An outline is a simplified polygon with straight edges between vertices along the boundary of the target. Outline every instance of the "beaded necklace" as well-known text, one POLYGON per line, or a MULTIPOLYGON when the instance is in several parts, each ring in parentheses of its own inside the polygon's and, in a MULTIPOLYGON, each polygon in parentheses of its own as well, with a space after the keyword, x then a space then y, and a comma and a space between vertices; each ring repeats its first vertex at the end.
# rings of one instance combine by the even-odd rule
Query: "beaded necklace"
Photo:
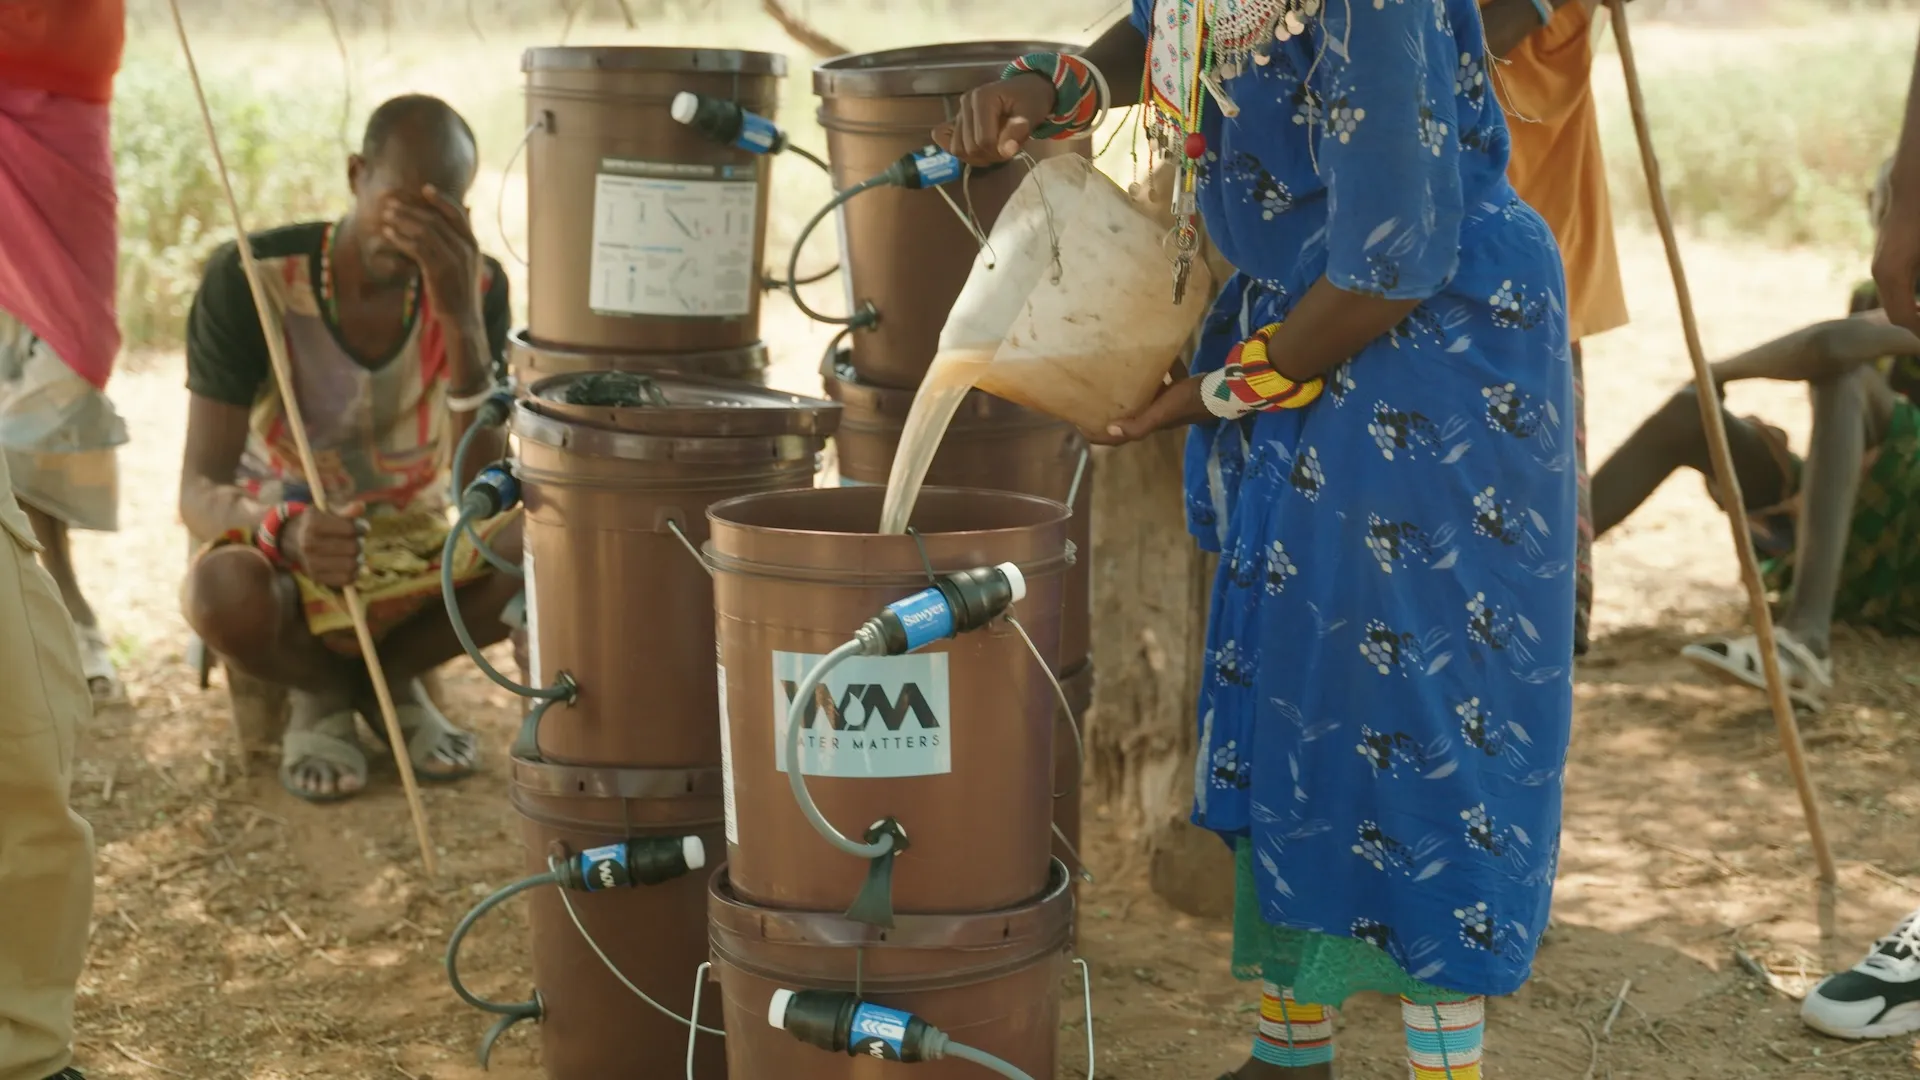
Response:
POLYGON ((1322 0, 1159 0, 1154 7, 1144 74, 1144 121, 1150 140, 1164 153, 1180 153, 1179 174, 1173 189, 1174 232, 1173 300, 1181 304, 1199 244, 1196 189, 1198 168, 1210 149, 1202 128, 1205 95, 1211 94, 1225 119, 1235 118, 1240 111, 1221 84, 1244 71, 1248 63, 1264 67, 1272 41, 1284 42, 1305 32, 1306 20, 1321 11, 1322 0), (1154 62, 1170 58, 1174 76, 1171 86, 1156 78, 1154 62))
MULTIPOLYGON (((340 230, 338 223, 329 223, 322 237, 319 271, 319 283, 320 299, 327 319, 336 329, 342 325, 339 317, 333 268, 333 254, 340 230)), ((409 280, 403 304, 404 312, 401 337, 402 342, 410 334, 419 313, 419 278, 417 274, 409 280)))

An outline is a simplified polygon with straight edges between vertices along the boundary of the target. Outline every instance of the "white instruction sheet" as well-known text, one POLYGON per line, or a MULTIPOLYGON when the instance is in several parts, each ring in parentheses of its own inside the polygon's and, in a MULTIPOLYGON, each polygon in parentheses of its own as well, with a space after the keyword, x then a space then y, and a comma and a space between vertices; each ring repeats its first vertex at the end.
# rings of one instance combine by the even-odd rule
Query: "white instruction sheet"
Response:
POLYGON ((740 179, 709 167, 604 159, 596 178, 589 307, 599 314, 668 317, 741 317, 750 313, 760 277, 754 258, 759 186, 751 170, 742 170, 740 179))

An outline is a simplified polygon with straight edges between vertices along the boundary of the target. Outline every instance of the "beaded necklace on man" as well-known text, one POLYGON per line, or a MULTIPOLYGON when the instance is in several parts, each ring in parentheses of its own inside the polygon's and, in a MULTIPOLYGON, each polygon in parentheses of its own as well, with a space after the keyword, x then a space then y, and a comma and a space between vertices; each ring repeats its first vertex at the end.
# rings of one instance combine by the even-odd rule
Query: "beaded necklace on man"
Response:
MULTIPOLYGON (((341 229, 339 223, 331 223, 326 226, 321 243, 319 283, 320 299, 327 319, 337 328, 342 328, 337 303, 333 255, 341 229)), ((408 283, 403 303, 404 312, 400 338, 403 342, 411 332, 419 312, 419 278, 417 273, 408 283)))

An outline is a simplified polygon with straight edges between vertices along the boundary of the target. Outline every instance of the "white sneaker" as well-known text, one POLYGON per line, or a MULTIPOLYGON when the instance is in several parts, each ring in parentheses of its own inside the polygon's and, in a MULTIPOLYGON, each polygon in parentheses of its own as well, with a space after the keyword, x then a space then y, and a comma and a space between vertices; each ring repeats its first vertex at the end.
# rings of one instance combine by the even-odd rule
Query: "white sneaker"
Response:
POLYGON ((1864 960, 1849 971, 1826 977, 1804 999, 1801 1016, 1808 1026, 1827 1035, 1847 1039, 1873 1039, 1897 1036, 1920 1031, 1920 910, 1900 922, 1888 936, 1879 940, 1864 960))

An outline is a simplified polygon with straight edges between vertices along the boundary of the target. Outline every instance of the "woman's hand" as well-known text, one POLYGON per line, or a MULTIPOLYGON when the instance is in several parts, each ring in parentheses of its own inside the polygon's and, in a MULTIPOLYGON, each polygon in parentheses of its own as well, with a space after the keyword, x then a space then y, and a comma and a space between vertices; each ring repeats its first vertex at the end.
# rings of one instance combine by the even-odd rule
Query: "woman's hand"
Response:
POLYGON ((1047 118, 1056 103, 1053 84, 1042 76, 1028 73, 979 86, 963 97, 956 118, 932 131, 935 143, 973 167, 986 167, 1009 161, 1021 151, 1035 127, 1047 118))
POLYGON ((1101 445, 1121 445, 1168 428, 1184 426, 1210 419, 1211 415, 1205 407, 1201 394, 1202 377, 1194 376, 1177 379, 1135 416, 1116 421, 1104 432, 1085 434, 1089 441, 1101 445))

